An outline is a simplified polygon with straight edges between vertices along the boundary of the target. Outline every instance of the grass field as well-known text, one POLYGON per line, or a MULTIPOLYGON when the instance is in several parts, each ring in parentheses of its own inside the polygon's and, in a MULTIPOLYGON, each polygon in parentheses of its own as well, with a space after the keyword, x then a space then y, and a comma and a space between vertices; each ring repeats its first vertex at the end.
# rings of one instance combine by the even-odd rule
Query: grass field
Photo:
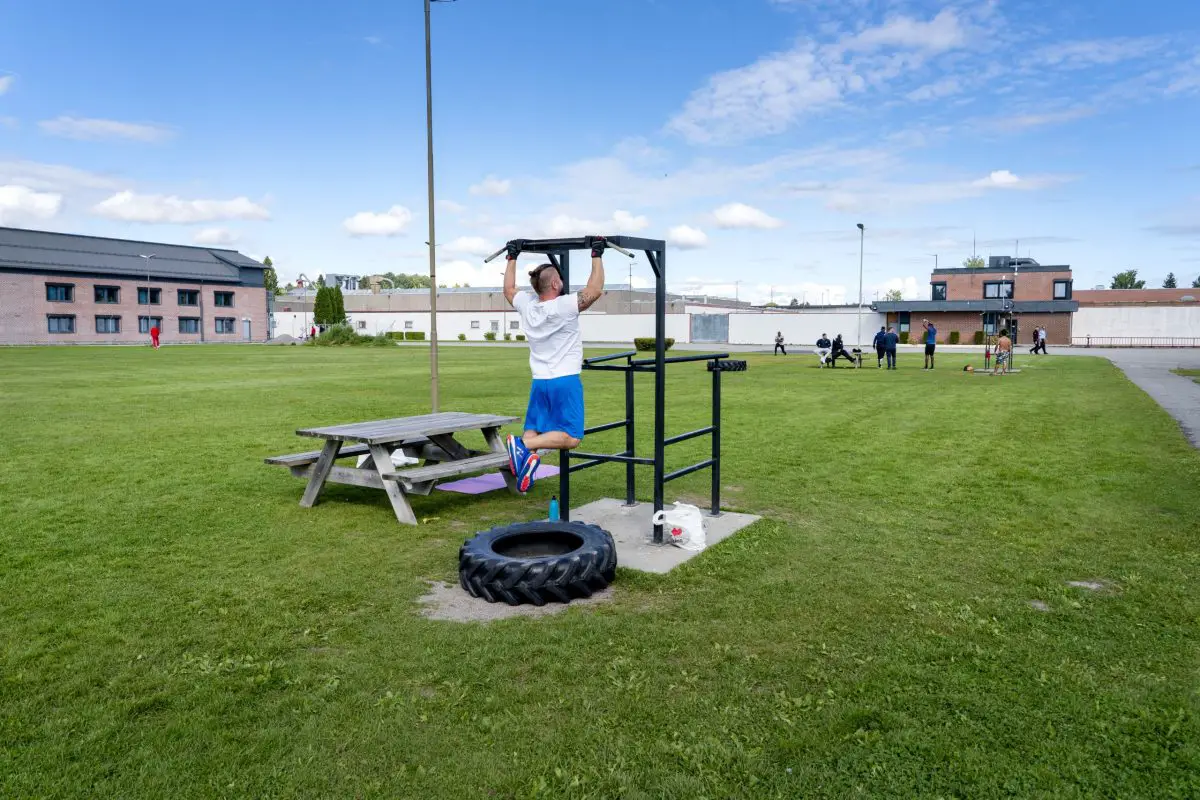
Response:
MULTIPOLYGON (((1025 359, 1023 374, 998 379, 961 373, 970 356, 941 355, 937 372, 920 372, 920 356, 902 356, 899 372, 813 369, 811 359, 752 356, 749 372, 725 376, 725 505, 765 519, 664 577, 620 570, 612 601, 549 617, 467 625, 423 619, 416 602, 431 580, 455 581, 457 546, 477 529, 544 515, 552 484, 519 499, 499 493, 476 499, 442 493, 414 501, 423 526, 402 528, 379 493, 335 486, 314 510, 297 507, 303 484, 261 458, 306 449, 295 428, 428 411, 427 351, 418 349, 253 347, 0 349, 0 551, 0 797, 221 797, 619 798, 814 797, 1194 797, 1200 794, 1200 457, 1170 418, 1107 362, 1086 357, 1025 359), (1068 587, 1066 581, 1102 581, 1101 592, 1068 587)), ((520 414, 528 381, 521 350, 445 348, 441 377, 445 409, 520 414)), ((669 433, 705 424, 708 378, 701 365, 680 365, 670 376, 669 433)), ((621 416, 619 377, 586 375, 590 424, 621 416)), ((607 467, 579 473, 577 502, 621 493, 621 471, 607 467)), ((703 497, 707 472, 668 486, 668 500, 703 497)), ((705 439, 671 448, 674 465, 699 460, 705 439)), ((615 451, 620 432, 608 432, 588 446, 615 451)), ((643 402, 638 421, 645 435, 652 419, 643 402)))
POLYGON ((1195 382, 1200 383, 1200 370, 1178 369, 1180 370, 1175 370, 1176 373, 1187 377, 1191 377, 1195 382))

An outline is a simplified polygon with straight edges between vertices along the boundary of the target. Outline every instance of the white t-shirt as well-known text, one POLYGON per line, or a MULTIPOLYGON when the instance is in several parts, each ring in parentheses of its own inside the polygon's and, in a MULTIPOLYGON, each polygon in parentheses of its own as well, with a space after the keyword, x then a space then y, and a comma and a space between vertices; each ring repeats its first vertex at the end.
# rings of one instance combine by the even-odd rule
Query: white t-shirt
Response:
POLYGON ((583 350, 579 321, 578 295, 566 294, 552 300, 543 302, 530 292, 520 292, 514 297, 513 305, 520 315, 530 348, 530 365, 533 379, 550 379, 580 374, 582 367, 583 350))

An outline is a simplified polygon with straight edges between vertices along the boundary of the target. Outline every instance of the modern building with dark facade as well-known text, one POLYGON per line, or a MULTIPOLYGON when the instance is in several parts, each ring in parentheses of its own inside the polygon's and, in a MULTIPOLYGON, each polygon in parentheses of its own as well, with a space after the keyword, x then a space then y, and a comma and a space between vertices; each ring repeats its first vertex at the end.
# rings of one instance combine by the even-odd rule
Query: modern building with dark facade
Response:
POLYGON ((0 345, 133 343, 148 341, 150 327, 159 327, 163 344, 180 343, 266 341, 270 336, 268 300, 264 282, 264 265, 232 250, 144 242, 0 227, 0 345))
POLYGON ((920 301, 876 302, 872 307, 887 315, 888 324, 897 326, 898 333, 910 332, 914 340, 921 331, 921 319, 929 319, 937 329, 939 342, 949 342, 951 332, 957 331, 962 344, 971 344, 978 330, 991 335, 1006 327, 1018 342, 1030 342, 1034 327, 1045 328, 1049 344, 1070 344, 1072 315, 1078 308, 1078 301, 1074 300, 1071 267, 1063 265, 1040 265, 1034 259, 993 256, 984 268, 949 268, 933 270, 930 282, 930 300, 920 301))

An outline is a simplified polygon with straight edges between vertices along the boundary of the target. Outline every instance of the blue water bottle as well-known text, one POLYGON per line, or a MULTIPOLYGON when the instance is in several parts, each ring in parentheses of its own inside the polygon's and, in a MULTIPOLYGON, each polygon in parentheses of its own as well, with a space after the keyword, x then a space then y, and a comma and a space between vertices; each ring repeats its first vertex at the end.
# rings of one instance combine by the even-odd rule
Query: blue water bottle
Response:
POLYGON ((549 521, 557 521, 560 519, 559 510, 559 504, 556 496, 552 496, 549 508, 549 521))

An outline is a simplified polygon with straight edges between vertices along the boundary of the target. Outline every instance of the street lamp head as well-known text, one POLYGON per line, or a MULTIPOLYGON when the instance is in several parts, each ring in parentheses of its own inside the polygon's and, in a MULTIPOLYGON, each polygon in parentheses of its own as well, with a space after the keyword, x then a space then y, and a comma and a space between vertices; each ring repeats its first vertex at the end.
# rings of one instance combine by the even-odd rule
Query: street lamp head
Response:
POLYGON ((865 232, 865 227, 863 223, 857 223, 857 226, 860 230, 865 232))

